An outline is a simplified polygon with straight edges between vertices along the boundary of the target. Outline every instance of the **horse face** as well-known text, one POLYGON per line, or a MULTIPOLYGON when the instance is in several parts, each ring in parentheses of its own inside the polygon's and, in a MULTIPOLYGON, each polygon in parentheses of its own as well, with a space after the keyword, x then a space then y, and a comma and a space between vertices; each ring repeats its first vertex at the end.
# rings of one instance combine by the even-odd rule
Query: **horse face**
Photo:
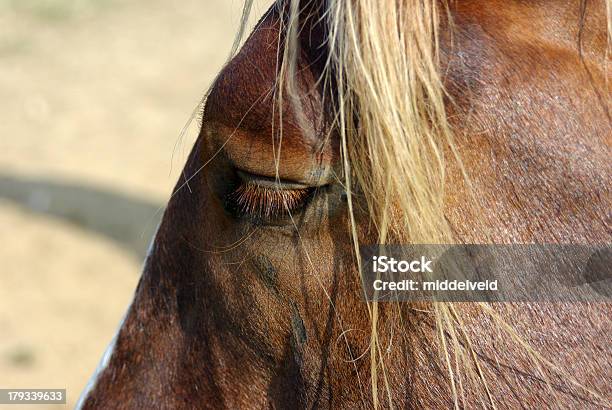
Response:
MULTIPOLYGON (((331 133, 328 120, 324 115, 326 103, 319 82, 318 62, 325 57, 319 46, 321 38, 315 27, 309 27, 309 43, 300 57, 297 82, 299 102, 287 95, 279 102, 278 64, 280 16, 273 8, 260 23, 237 56, 222 70, 209 93, 204 110, 201 133, 185 170, 185 176, 191 179, 187 185, 179 181, 180 188, 169 205, 160 235, 177 235, 176 225, 180 223, 185 251, 180 254, 185 273, 191 279, 180 282, 192 284, 182 295, 204 288, 207 294, 192 295, 198 302, 185 308, 183 322, 200 324, 212 320, 228 352, 227 344, 235 344, 235 351, 244 351, 244 345, 256 353, 257 360, 250 359, 241 373, 248 373, 250 366, 292 367, 291 363, 298 357, 308 356, 313 370, 321 368, 322 352, 340 348, 331 337, 331 330, 346 304, 345 322, 367 318, 366 303, 356 306, 349 302, 361 297, 359 277, 354 270, 353 245, 349 230, 346 197, 340 179, 338 139, 331 133), (164 228, 178 214, 184 215, 184 222, 175 222, 172 230, 164 228)), ((332 354, 347 361, 347 365, 338 367, 338 373, 351 368, 347 354, 332 354)), ((353 343, 361 354, 367 347, 367 341, 354 339, 353 343)), ((365 339, 366 331, 354 336, 365 339)))
MULTIPOLYGON (((223 69, 208 95, 200 134, 164 216, 133 303, 120 332, 110 361, 84 408, 150 408, 237 408, 368 407, 372 394, 369 384, 370 368, 367 358, 371 325, 355 263, 346 199, 342 184, 338 138, 330 128, 333 97, 325 94, 319 80, 326 58, 322 30, 316 26, 317 12, 303 22, 294 94, 279 86, 279 44, 283 45, 282 16, 273 8, 265 16, 238 55, 223 69)), ((459 152, 473 184, 471 196, 461 191, 461 171, 449 168, 445 211, 459 241, 469 243, 510 242, 607 242, 610 231, 604 221, 609 158, 601 137, 609 134, 609 117, 597 105, 597 89, 605 89, 604 76, 588 71, 572 42, 533 35, 532 27, 555 27, 544 34, 556 33, 566 15, 578 23, 579 5, 498 2, 453 2, 454 49, 449 38, 441 37, 442 67, 453 103, 448 108, 459 152)), ((380 306, 377 339, 390 366, 385 374, 398 408, 448 408, 454 405, 433 316, 419 305, 402 305, 408 311, 400 321, 394 304, 380 306)), ((577 321, 573 308, 539 307, 503 307, 501 315, 519 326, 536 345, 551 343, 554 361, 562 362, 579 350, 587 357, 600 357, 606 346, 605 330, 592 324, 607 324, 605 307, 594 320, 577 321), (564 333, 544 343, 547 329, 557 329, 559 323, 568 323, 564 333)), ((550 405, 546 384, 533 384, 540 376, 522 372, 532 366, 518 347, 469 304, 459 307, 474 323, 473 331, 489 363, 498 363, 500 351, 508 355, 505 361, 529 378, 495 369, 493 394, 511 401, 518 391, 521 396, 510 407, 550 405), (537 386, 525 393, 525 385, 537 386)), ((354 219, 360 244, 377 242, 357 194, 354 219)), ((577 376, 593 385, 606 383, 592 363, 584 366, 576 364, 577 376)), ((584 55, 602 51, 585 42, 584 55)), ((605 34, 605 18, 600 19, 597 32, 605 34)))

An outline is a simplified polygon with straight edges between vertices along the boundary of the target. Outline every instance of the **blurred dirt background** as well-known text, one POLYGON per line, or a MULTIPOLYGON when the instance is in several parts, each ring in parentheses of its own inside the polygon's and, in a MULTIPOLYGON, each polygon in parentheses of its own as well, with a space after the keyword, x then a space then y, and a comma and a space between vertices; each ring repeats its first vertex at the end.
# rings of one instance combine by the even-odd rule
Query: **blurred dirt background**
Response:
MULTIPOLYGON (((0 0, 0 388, 67 388, 68 408, 72 408, 112 337, 130 301, 140 273, 141 260, 168 197, 196 135, 195 127, 180 141, 179 132, 228 55, 240 17, 240 0, 183 0, 179 2, 153 0, 0 0)), ((255 18, 265 11, 265 2, 259 2, 253 12, 255 18)))

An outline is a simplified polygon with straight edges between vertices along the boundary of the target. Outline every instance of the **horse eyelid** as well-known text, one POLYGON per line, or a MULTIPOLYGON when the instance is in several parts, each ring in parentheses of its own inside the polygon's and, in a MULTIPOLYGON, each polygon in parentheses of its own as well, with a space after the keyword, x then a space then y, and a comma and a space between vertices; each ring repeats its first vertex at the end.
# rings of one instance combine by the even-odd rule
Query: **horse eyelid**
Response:
POLYGON ((254 217, 272 218, 286 215, 302 207, 314 191, 312 188, 288 189, 284 189, 281 187, 270 187, 258 185, 257 183, 242 183, 232 192, 227 196, 227 200, 233 208, 242 215, 254 217))

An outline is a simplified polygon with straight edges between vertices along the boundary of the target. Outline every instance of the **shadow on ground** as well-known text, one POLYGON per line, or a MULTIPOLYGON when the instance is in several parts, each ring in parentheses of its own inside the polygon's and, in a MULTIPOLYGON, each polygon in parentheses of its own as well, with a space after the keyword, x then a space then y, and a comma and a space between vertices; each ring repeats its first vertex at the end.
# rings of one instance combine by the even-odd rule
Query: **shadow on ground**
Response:
POLYGON ((29 179, 0 173, 0 200, 7 200, 30 212, 56 218, 88 231, 104 236, 133 253, 135 258, 142 260, 146 254, 149 243, 163 213, 163 205, 146 199, 104 189, 67 182, 42 179, 29 179))

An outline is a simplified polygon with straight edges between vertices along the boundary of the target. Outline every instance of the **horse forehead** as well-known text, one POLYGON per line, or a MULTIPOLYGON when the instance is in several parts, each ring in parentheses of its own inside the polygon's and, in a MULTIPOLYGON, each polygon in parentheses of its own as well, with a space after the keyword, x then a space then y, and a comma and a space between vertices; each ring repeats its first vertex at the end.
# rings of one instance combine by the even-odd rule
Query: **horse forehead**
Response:
POLYGON ((299 98, 299 106, 290 98, 286 86, 279 99, 280 84, 279 75, 283 49, 279 15, 274 12, 269 12, 252 33, 238 54, 226 65, 217 78, 209 93, 204 114, 204 120, 247 131, 253 137, 265 138, 269 141, 272 133, 280 129, 279 124, 282 120, 283 139, 301 145, 315 145, 320 142, 323 117, 321 98, 316 85, 316 77, 309 67, 307 58, 302 55, 297 59, 296 81, 299 98))

